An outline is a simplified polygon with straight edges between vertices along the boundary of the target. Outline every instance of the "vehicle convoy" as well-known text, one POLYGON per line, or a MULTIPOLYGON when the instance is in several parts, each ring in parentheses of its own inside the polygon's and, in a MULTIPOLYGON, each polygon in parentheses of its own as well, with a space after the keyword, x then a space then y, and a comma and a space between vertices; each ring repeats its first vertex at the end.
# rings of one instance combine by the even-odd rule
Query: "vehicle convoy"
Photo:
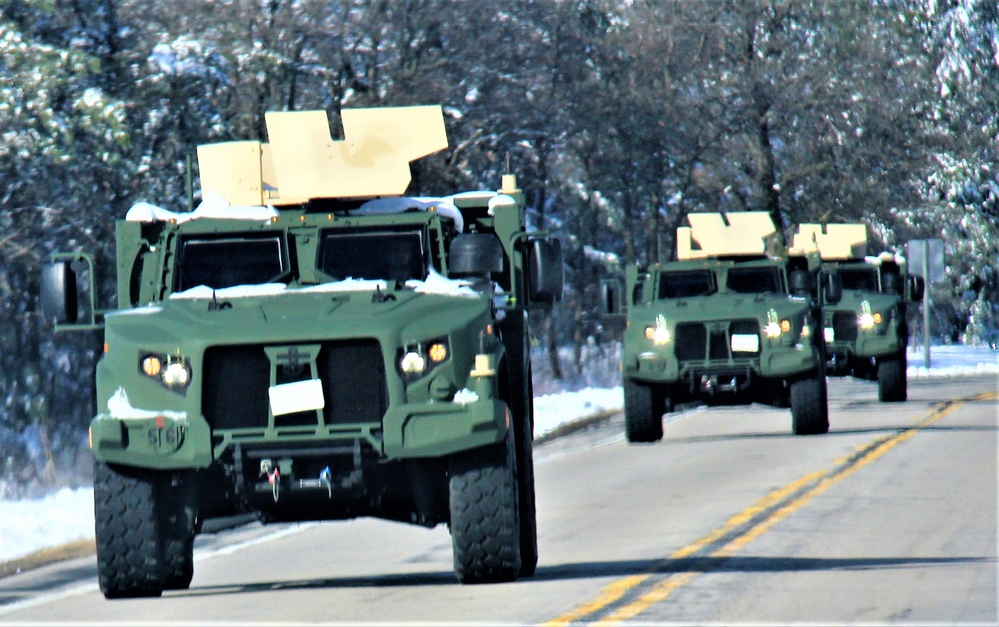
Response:
POLYGON ((825 284, 818 284, 819 261, 817 255, 787 255, 782 249, 772 220, 766 212, 689 213, 687 226, 677 229, 677 260, 627 268, 625 279, 627 303, 620 298, 621 283, 606 281, 604 309, 611 314, 626 315, 622 367, 626 436, 629 442, 653 442, 663 438, 662 416, 682 402, 747 404, 757 402, 791 408, 793 434, 822 434, 829 429, 825 372, 826 361, 820 297, 835 303, 839 287, 835 275, 827 275, 825 284))
POLYGON ((524 200, 513 175, 504 175, 499 191, 474 191, 441 198, 406 197, 410 161, 448 146, 440 106, 343 110, 344 141, 332 141, 325 111, 266 113, 268 140, 206 144, 198 148, 202 201, 195 211, 175 213, 139 202, 116 225, 117 309, 95 310, 92 260, 82 253, 58 253, 42 273, 42 309, 58 330, 104 328, 104 351, 96 370, 97 413, 89 426, 95 469, 96 538, 100 588, 107 598, 154 596, 189 587, 193 574, 193 542, 206 519, 255 512, 263 522, 340 520, 368 516, 432 527, 447 523, 452 536, 455 574, 462 583, 507 581, 534 573, 538 558, 532 449, 533 417, 528 311, 551 307, 562 295, 563 269, 560 241, 526 229, 524 200), (90 275, 90 307, 77 302, 77 272, 90 275))
POLYGON ((818 253, 822 260, 822 274, 838 274, 842 284, 842 299, 837 303, 824 303, 825 335, 828 357, 828 375, 849 376, 878 381, 879 401, 898 402, 907 400, 906 350, 908 343, 907 303, 922 299, 924 286, 923 278, 907 274, 907 264, 904 258, 889 252, 874 256, 867 256, 867 231, 864 223, 848 224, 801 224, 794 235, 792 247, 796 250, 818 253))

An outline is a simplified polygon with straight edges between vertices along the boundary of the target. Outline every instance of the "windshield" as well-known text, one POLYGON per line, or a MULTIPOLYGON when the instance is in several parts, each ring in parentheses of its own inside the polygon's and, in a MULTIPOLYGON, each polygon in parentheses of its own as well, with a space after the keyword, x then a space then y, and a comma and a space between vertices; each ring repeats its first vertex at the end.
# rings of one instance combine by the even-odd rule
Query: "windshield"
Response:
POLYGON ((841 278, 843 289, 875 292, 879 290, 877 273, 876 269, 872 268, 854 269, 840 268, 838 272, 841 278))
POLYGON ((779 269, 775 267, 750 267, 744 268, 734 267, 729 269, 727 277, 727 289, 731 292, 753 294, 784 294, 779 269))
POLYGON ((714 272, 708 270, 662 272, 660 276, 658 296, 659 299, 675 299, 709 295, 715 292, 714 272))
POLYGON ((215 289, 219 289, 241 285, 265 284, 284 280, 290 272, 287 243, 283 232, 263 234, 229 235, 199 235, 182 237, 178 250, 178 258, 175 273, 175 291, 181 291, 202 285, 215 289))
POLYGON ((417 230, 397 231, 375 230, 352 230, 325 231, 321 237, 317 263, 317 269, 336 280, 355 279, 378 279, 403 282, 411 279, 424 280, 427 276, 427 265, 424 253, 424 240, 422 232, 417 230))

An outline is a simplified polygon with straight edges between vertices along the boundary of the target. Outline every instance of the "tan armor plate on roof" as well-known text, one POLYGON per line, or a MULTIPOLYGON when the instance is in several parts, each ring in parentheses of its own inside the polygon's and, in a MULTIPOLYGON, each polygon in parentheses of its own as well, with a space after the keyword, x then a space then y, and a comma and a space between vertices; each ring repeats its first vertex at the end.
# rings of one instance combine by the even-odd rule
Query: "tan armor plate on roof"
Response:
POLYGON ((693 213, 686 215, 690 226, 677 228, 677 258, 681 260, 736 255, 763 255, 769 252, 768 246, 770 238, 777 232, 769 213, 753 211, 748 212, 708 213, 693 213))
POLYGON ((409 166, 411 161, 446 148, 448 144, 441 106, 427 106, 342 110, 345 140, 332 141, 326 111, 268 112, 265 116, 270 144, 252 141, 218 143, 198 146, 198 154, 203 194, 213 191, 222 194, 233 206, 270 204, 279 205, 299 203, 312 198, 360 198, 403 194, 411 180, 409 166))
POLYGON ((805 254, 817 251, 823 260, 846 259, 862 259, 866 256, 867 242, 867 233, 866 226, 860 222, 850 224, 803 224, 799 225, 792 241, 792 253, 805 254))

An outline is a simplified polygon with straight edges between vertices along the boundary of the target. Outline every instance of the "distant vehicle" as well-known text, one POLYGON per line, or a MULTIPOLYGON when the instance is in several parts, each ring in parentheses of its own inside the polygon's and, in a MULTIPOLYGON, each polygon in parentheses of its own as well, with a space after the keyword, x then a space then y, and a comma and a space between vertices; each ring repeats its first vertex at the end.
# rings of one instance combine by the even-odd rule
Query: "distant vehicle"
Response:
POLYGON ((818 253, 822 259, 822 275, 837 274, 842 282, 843 293, 839 303, 824 303, 825 329, 830 375, 849 376, 878 382, 879 400, 886 402, 901 402, 907 399, 906 351, 909 335, 907 304, 922 299, 924 286, 922 277, 907 274, 907 260, 888 251, 877 256, 867 256, 867 226, 859 224, 801 224, 794 235, 792 248, 818 253))
POLYGON ((776 229, 766 212, 689 213, 688 226, 677 231, 677 260, 627 268, 624 289, 617 280, 604 281, 604 310, 610 315, 626 315, 622 364, 626 434, 628 442, 652 442, 663 438, 662 417, 679 403, 692 401, 745 404, 756 402, 791 408, 793 434, 823 434, 829 429, 825 372, 826 360, 820 299, 835 303, 840 292, 836 275, 827 276, 825 285, 818 284, 819 259, 817 255, 788 256, 775 245, 776 229))
MULTIPOLYGON (((450 525, 456 577, 463 583, 505 581, 534 574, 538 558, 532 449, 533 394, 527 322, 529 311, 548 308, 562 297, 563 269, 560 243, 543 233, 526 231, 524 199, 513 175, 505 175, 498 191, 473 191, 440 198, 405 198, 410 161, 448 146, 440 106, 343 110, 345 141, 332 141, 324 111, 267 113, 269 144, 250 141, 203 145, 198 150, 203 201, 195 212, 176 213, 139 203, 117 225, 118 305, 114 312, 94 309, 91 258, 79 253, 57 254, 43 275, 42 309, 58 329, 104 328, 105 349, 95 372, 98 413, 89 426, 95 465, 96 541, 100 588, 107 598, 158 596, 165 590, 188 588, 193 575, 193 540, 207 518, 254 512, 262 522, 332 520, 371 516, 425 526, 450 525), (89 268, 91 308, 77 307, 76 268, 89 268)), ((336 559, 336 547, 323 547, 323 555, 318 559, 336 559)))

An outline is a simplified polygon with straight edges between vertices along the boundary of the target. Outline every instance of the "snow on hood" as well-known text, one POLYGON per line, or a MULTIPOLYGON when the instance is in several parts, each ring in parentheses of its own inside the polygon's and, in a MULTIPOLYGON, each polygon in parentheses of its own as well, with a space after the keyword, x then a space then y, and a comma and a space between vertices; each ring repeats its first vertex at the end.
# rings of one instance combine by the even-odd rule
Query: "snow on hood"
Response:
POLYGON ((107 312, 105 318, 113 316, 132 315, 149 315, 161 312, 163 307, 155 305, 147 305, 133 308, 107 312))
POLYGON ((431 268, 428 276, 425 281, 410 280, 406 282, 406 286, 414 288, 416 292, 421 293, 447 295, 463 297, 478 297, 479 295, 476 291, 469 287, 470 282, 463 280, 456 280, 445 277, 431 268))
POLYGON ((239 298, 272 295, 283 293, 288 289, 284 283, 268 283, 256 285, 242 285, 218 289, 214 289, 203 284, 180 292, 171 293, 169 299, 203 299, 222 298, 239 298))
POLYGON ((126 420, 131 419, 144 419, 155 418, 159 416, 173 419, 187 421, 187 414, 183 411, 158 411, 146 410, 133 407, 130 403, 126 392, 123 387, 119 387, 108 401, 107 406, 110 418, 126 420))
MULTIPOLYGON (((293 293, 327 293, 387 290, 387 281, 381 280, 349 279, 300 288, 291 288, 282 283, 273 283, 254 285, 244 285, 215 289, 202 285, 171 294, 169 299, 228 299, 254 297, 293 293)), ((444 295, 460 297, 479 297, 478 293, 469 287, 468 281, 449 279, 431 269, 428 277, 425 281, 413 280, 406 281, 405 285, 418 293, 444 295)))
POLYGON ((224 197, 216 192, 208 192, 203 200, 193 212, 178 213, 144 202, 135 203, 126 214, 126 220, 135 222, 174 221, 180 223, 199 218, 214 218, 257 221, 265 221, 278 216, 278 211, 274 207, 266 206, 231 206, 224 197))

